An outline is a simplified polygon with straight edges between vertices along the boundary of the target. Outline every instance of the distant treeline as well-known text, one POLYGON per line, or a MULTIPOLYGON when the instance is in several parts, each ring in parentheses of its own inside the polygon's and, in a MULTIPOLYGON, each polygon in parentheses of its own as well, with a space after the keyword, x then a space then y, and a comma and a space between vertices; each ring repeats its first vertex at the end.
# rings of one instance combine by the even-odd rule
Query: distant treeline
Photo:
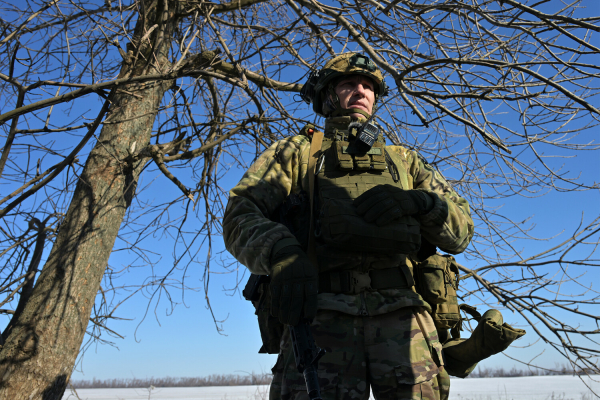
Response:
MULTIPOLYGON (((271 384, 272 374, 251 374, 243 375, 225 374, 221 375, 215 374, 206 377, 195 377, 133 378, 123 379, 119 378, 102 380, 95 379, 89 380, 77 380, 71 381, 72 385, 77 389, 100 388, 147 388, 151 386, 158 387, 194 387, 217 386, 265 385, 271 384)), ((550 370, 540 369, 529 369, 525 370, 514 367, 509 370, 501 367, 495 368, 478 367, 474 372, 470 374, 469 378, 510 377, 544 376, 555 375, 572 375, 576 374, 574 371, 566 366, 561 366, 550 370)), ((586 375, 586 371, 580 371, 579 375, 586 375)), ((589 374, 595 373, 590 370, 589 374)))
POLYGON ((564 365, 549 369, 532 368, 528 369, 518 369, 514 366, 509 370, 502 367, 491 368, 483 367, 484 368, 479 367, 470 374, 468 378, 509 377, 517 377, 540 376, 572 375, 586 375, 595 374, 597 373, 590 368, 589 370, 581 370, 575 371, 570 367, 564 365))
POLYGON ((265 385, 271 384, 272 374, 252 374, 244 375, 224 374, 222 375, 214 374, 206 377, 169 377, 157 378, 153 377, 147 378, 130 378, 124 379, 120 378, 101 380, 96 379, 88 380, 75 380, 71 381, 72 385, 77 389, 100 388, 147 388, 151 386, 160 387, 194 387, 217 386, 265 385))

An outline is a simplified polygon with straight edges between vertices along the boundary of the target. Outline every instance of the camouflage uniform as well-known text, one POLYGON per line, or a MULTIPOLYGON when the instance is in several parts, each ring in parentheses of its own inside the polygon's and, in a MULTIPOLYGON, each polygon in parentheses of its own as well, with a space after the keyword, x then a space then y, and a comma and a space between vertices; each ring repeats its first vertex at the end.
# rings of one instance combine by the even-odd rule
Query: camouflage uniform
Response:
MULTIPOLYGON (((441 363, 441 346, 429 314, 421 309, 403 308, 393 312, 370 317, 352 316, 329 310, 320 311, 312 325, 313 334, 318 344, 327 351, 319 363, 319 379, 323 399, 369 399, 369 384, 377 399, 419 399, 434 400, 447 398, 449 391, 449 378, 441 363)), ((296 369, 293 354, 289 345, 289 337, 284 337, 282 351, 273 370, 274 380, 271 386, 270 400, 287 399, 308 400, 304 378, 296 369)))
MULTIPOLYGON (((415 290, 412 279, 412 264, 407 255, 342 249, 323 244, 317 246, 317 259, 319 263, 318 313, 311 326, 317 344, 328 351, 319 363, 319 377, 323 399, 368 399, 370 385, 377 399, 422 399, 433 400, 448 398, 449 378, 443 367, 442 350, 435 327, 429 313, 431 308, 415 290), (400 269, 406 276, 406 287, 395 287, 375 290, 367 285, 343 292, 321 288, 322 281, 338 279, 340 273, 367 274, 374 270, 400 269)), ((271 273, 270 257, 281 244, 300 244, 287 227, 277 221, 277 209, 292 192, 298 194, 309 189, 308 169, 310 138, 304 135, 296 135, 275 143, 261 155, 232 190, 222 225, 226 248, 254 274, 267 275, 271 273)), ((464 251, 474 232, 468 203, 456 193, 439 173, 414 152, 400 146, 385 146, 400 175, 398 186, 405 190, 416 189, 429 193, 434 200, 433 208, 426 214, 411 216, 420 235, 444 251, 455 254, 464 251)), ((308 399, 303 376, 296 370, 288 334, 284 334, 271 388, 270 399, 308 399)), ((350 201, 366 190, 390 179, 388 170, 378 175, 367 172, 348 175, 360 178, 364 175, 367 183, 354 186, 351 179, 343 191, 350 201)), ((347 116, 326 119, 324 149, 332 145, 331 136, 348 129, 351 118, 347 116)), ((345 174, 332 175, 331 158, 325 158, 325 166, 316 180, 324 187, 329 183, 338 184, 345 174), (339 177, 331 180, 328 174, 339 177)))
MULTIPOLYGON (((316 343, 328 351, 319 365, 323 397, 329 399, 359 399, 368 397, 368 381, 378 398, 411 399, 433 399, 444 398, 449 386, 448 376, 442 368, 441 347, 429 313, 430 307, 413 288, 367 291, 357 294, 319 293, 319 311, 313 324, 316 343)), ((296 240, 294 235, 283 225, 270 219, 278 207, 290 193, 297 193, 308 187, 307 167, 310 142, 307 136, 297 135, 275 143, 260 157, 231 191, 223 226, 227 249, 254 274, 270 274, 269 258, 274 245, 284 239, 296 240)), ((464 250, 473 234, 473 225, 467 202, 455 193, 441 175, 414 153, 401 146, 386 146, 405 166, 403 180, 408 187, 437 193, 437 200, 431 212, 418 217, 422 235, 434 244, 448 252, 458 253, 464 250)), ((274 369, 275 381, 272 390, 272 398, 290 399, 303 397, 306 393, 303 377, 296 371, 290 346, 286 343, 289 339, 284 335, 282 352, 274 369)), ((384 262, 387 258, 376 254, 345 252, 338 252, 334 249, 329 252, 347 269, 358 268, 384 262)), ((327 121, 326 135, 331 126, 349 122, 348 116, 327 121)), ((394 257, 412 268, 407 256, 398 255, 394 257)))

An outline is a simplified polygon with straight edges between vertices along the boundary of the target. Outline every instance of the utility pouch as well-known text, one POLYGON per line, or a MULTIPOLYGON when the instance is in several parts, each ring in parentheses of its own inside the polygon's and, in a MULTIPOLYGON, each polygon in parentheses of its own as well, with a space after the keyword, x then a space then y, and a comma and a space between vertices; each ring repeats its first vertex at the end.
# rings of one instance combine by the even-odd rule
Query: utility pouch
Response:
POLYGON ((370 154, 371 168, 376 171, 385 171, 387 164, 385 157, 385 145, 378 141, 373 146, 370 154))
POLYGON ((352 157, 347 151, 349 145, 349 141, 335 141, 335 155, 336 165, 337 169, 344 171, 351 171, 354 167, 354 162, 352 157))
MULTIPOLYGON (((365 171, 369 170, 371 165, 370 160, 368 153, 364 153, 364 152, 359 153, 357 152, 356 154, 352 154, 352 156, 354 160, 354 166, 357 171, 365 171)), ((346 149, 347 152, 350 149, 346 149)))
POLYGON ((432 317, 437 329, 451 329, 458 325, 461 320, 460 311, 457 294, 459 271, 458 264, 452 256, 448 255, 441 255, 436 253, 426 258, 424 261, 416 263, 416 284, 417 291, 432 308, 432 317))
POLYGON ((385 144, 379 141, 375 142, 371 148, 365 151, 360 150, 356 144, 356 141, 335 140, 333 148, 336 166, 336 169, 343 171, 349 171, 353 170, 362 171, 372 171, 383 172, 387 165, 385 157, 385 144))
POLYGON ((270 280, 270 276, 262 275, 251 274, 251 275, 242 293, 245 299, 251 301, 255 309, 255 315, 257 315, 261 337, 263 344, 258 353, 274 354, 278 354, 280 350, 280 343, 284 329, 284 325, 280 322, 278 318, 274 317, 270 314, 270 306, 271 302, 269 286, 270 280))

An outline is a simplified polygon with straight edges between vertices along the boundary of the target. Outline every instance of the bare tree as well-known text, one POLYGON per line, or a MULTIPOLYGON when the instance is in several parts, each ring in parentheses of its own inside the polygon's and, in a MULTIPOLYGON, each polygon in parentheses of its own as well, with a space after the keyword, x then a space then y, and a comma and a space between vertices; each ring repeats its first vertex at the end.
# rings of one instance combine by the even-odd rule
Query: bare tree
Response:
POLYGON ((0 77, 2 138, 4 142, 0 159, 0 288, 2 313, 13 316, 1 335, 5 342, 0 353, 0 398, 58 400, 64 392, 87 330, 89 340, 110 341, 106 335, 119 336, 109 326, 122 302, 137 294, 173 301, 174 292, 186 290, 188 268, 204 268, 203 290, 207 291, 214 255, 212 242, 217 235, 228 189, 221 184, 231 168, 244 168, 273 141, 297 132, 307 121, 318 123, 296 96, 309 72, 333 54, 354 49, 366 53, 383 69, 392 91, 376 117, 392 142, 418 151, 451 180, 457 190, 470 201, 478 227, 467 257, 480 267, 465 270, 462 296, 505 307, 526 319, 537 336, 564 355, 576 371, 598 372, 599 293, 584 273, 599 268, 600 216, 583 219, 580 227, 558 244, 554 239, 538 255, 524 252, 528 242, 543 239, 533 236, 531 228, 496 207, 498 200, 564 191, 598 191, 597 175, 582 174, 576 155, 592 152, 598 157, 599 144, 589 133, 598 126, 599 66, 597 40, 600 16, 593 16, 592 1, 399 1, 233 0, 229 2, 190 0, 85 1, 81 0, 29 0, 18 2, 2 1, 0 77), (167 262, 148 245, 158 238, 171 241, 173 259, 167 262), (109 255, 119 249, 135 256, 130 266, 109 266, 109 255), (148 270, 140 283, 129 273, 138 266, 148 270), (157 184, 161 195, 149 194, 157 184), (571 314, 579 325, 567 323, 571 314))

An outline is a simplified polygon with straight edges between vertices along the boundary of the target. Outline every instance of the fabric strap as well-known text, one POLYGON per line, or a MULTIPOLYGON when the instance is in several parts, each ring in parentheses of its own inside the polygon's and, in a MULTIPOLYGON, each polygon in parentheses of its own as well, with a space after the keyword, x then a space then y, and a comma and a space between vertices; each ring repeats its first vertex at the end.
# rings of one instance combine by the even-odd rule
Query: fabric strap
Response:
POLYGON ((351 270, 331 271, 319 274, 319 293, 350 294, 357 294, 365 290, 402 289, 410 289, 414 284, 414 280, 407 266, 400 266, 386 269, 372 269, 365 273, 351 270))
POLYGON ((314 266, 318 268, 318 263, 315 246, 314 221, 314 205, 316 170, 316 165, 320 154, 324 133, 320 131, 315 130, 312 136, 308 169, 309 177, 309 187, 310 209, 310 223, 307 254, 314 266))

